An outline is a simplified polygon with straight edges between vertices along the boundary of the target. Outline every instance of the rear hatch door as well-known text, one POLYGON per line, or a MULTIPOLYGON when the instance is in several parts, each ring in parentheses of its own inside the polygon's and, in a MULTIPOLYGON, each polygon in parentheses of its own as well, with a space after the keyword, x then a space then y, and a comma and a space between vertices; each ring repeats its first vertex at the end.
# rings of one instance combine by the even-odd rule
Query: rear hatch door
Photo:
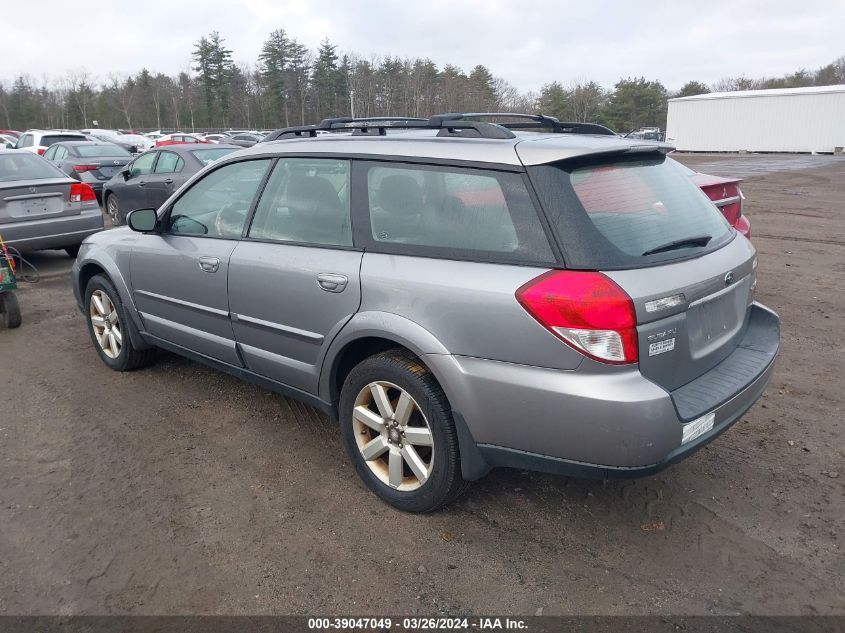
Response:
POLYGON ((735 232, 708 198, 675 163, 658 150, 645 147, 637 150, 573 157, 552 163, 526 167, 562 250, 566 268, 603 271, 633 299, 637 316, 640 373, 670 391, 703 375, 728 356, 737 347, 746 326, 755 280, 755 250, 749 241, 735 232))

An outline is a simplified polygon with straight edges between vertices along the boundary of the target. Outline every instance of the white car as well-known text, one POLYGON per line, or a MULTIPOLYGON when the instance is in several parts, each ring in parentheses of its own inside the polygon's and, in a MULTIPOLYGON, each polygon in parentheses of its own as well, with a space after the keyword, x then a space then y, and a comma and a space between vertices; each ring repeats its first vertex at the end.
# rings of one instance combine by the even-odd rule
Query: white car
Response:
POLYGON ((22 149, 42 156, 49 146, 57 142, 72 141, 84 141, 88 140, 85 134, 76 131, 62 130, 41 130, 31 129, 22 134, 15 144, 15 149, 22 149))
POLYGON ((220 133, 210 133, 206 134, 200 135, 202 139, 214 143, 223 143, 227 142, 231 139, 231 135, 220 133))

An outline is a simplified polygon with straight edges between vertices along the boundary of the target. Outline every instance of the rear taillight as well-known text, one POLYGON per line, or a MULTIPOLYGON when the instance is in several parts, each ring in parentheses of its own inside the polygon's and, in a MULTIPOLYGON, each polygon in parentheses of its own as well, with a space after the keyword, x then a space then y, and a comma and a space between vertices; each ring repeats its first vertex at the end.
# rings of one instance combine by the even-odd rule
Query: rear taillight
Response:
POLYGON ((96 196, 93 189, 88 184, 82 183, 72 183, 70 190, 70 202, 83 202, 96 200, 96 196))
POLYGON ((100 167, 97 165, 73 165, 73 170, 77 172, 95 171, 100 167))
POLYGON ((39 156, 43 156, 46 151, 47 148, 45 147, 41 148, 39 148, 38 147, 37 152, 39 156))
POLYGON ((525 284, 516 291, 516 299, 534 319, 566 343, 580 352, 598 361, 613 364, 628 364, 638 362, 638 341, 636 329, 636 314, 632 300, 619 286, 601 272, 549 271, 525 284))

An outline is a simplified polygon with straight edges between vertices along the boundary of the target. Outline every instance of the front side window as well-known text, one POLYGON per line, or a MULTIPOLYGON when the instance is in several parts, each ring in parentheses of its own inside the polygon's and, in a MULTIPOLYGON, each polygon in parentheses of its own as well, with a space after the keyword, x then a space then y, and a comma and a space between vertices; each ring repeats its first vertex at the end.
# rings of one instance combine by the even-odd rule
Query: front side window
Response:
POLYGON ((335 246, 352 246, 350 212, 350 162, 345 160, 294 158, 283 158, 278 161, 263 193, 248 234, 249 238, 335 246))
POLYGON ((154 161, 157 154, 154 152, 140 155, 136 160, 132 162, 129 168, 130 174, 132 177, 149 174, 151 173, 154 161))
POLYGON ((181 170, 184 165, 184 160, 174 152, 161 152, 158 160, 155 166, 155 173, 172 173, 181 171, 181 170))
POLYGON ((406 254, 424 254, 553 263, 554 257, 525 184, 520 174, 448 167, 396 165, 382 165, 371 163, 367 173, 367 180, 371 237, 375 243, 397 250, 399 244, 406 254))
POLYGON ((231 239, 240 238, 250 207, 270 162, 269 158, 233 163, 212 171, 193 184, 172 206, 167 223, 167 232, 175 234, 204 236, 231 239))

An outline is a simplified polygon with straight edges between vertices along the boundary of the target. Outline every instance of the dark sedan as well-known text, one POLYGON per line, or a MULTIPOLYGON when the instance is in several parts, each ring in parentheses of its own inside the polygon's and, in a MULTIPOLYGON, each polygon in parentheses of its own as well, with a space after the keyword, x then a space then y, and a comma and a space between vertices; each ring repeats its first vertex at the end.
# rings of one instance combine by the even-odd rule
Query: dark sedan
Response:
POLYGON ((227 142, 242 147, 251 147, 263 139, 265 135, 250 133, 239 133, 231 137, 227 142))
POLYGON ((128 166, 111 178, 105 185, 103 191, 103 200, 107 211, 114 225, 124 224, 126 216, 131 211, 142 208, 157 208, 165 202, 170 195, 198 171, 215 160, 241 148, 235 145, 219 144, 179 144, 148 151, 134 159, 128 166))
POLYGON ((132 159, 132 155, 124 148, 112 143, 92 141, 67 141, 53 144, 46 150, 44 157, 65 173, 77 180, 88 184, 95 191, 98 201, 102 201, 102 194, 104 183, 124 168, 132 159))

